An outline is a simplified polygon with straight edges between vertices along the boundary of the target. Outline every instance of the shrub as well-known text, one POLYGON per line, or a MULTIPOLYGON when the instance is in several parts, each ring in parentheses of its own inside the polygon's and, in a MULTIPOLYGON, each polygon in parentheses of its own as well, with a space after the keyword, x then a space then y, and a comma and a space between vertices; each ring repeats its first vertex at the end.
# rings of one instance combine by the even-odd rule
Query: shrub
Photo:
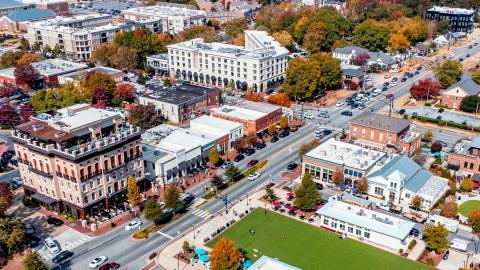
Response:
POLYGON ((403 254, 404 251, 401 247, 399 250, 399 254, 403 254))
POLYGON ((432 258, 427 258, 426 260, 426 264, 430 266, 434 266, 434 262, 432 258))
POLYGON ((411 250, 416 246, 417 242, 414 238, 409 244, 408 247, 409 250, 411 250))
POLYGON ((438 143, 433 143, 431 146, 431 151, 432 153, 439 152, 442 150, 442 145, 438 143))
POLYGON ((141 239, 148 238, 148 233, 144 231, 137 231, 133 236, 134 239, 141 239))

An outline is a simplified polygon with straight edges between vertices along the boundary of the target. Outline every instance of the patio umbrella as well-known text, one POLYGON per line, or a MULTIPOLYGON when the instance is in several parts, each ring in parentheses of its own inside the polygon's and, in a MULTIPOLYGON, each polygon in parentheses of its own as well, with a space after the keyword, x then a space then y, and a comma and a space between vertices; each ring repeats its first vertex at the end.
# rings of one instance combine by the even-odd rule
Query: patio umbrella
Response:
POLYGON ((287 192, 287 197, 292 197, 295 195, 293 193, 289 192, 288 194, 287 192))
POLYGON ((242 265, 244 268, 248 268, 252 266, 253 264, 254 263, 250 260, 245 260, 242 264, 242 265))
POLYGON ((195 253, 199 255, 204 255, 208 253, 202 248, 197 248, 195 251, 195 253))
POLYGON ((275 207, 279 207, 280 205, 280 203, 276 201, 274 202, 273 203, 274 208, 275 207))
POLYGON ((295 207, 293 206, 289 206, 288 209, 290 211, 295 211, 295 207))
POLYGON ((208 262, 209 260, 208 255, 202 255, 200 256, 199 257, 199 261, 204 262, 208 262))

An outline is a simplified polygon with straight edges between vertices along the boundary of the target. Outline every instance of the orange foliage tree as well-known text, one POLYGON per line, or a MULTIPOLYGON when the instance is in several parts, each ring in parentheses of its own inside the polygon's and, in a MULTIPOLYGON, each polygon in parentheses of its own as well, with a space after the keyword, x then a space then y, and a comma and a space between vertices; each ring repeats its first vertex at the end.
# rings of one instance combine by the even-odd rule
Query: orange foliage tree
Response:
POLYGON ((274 104, 286 107, 290 107, 291 105, 291 101, 288 96, 289 95, 282 93, 280 93, 269 97, 268 99, 268 103, 274 104))
POLYGON ((209 257, 210 261, 210 268, 213 270, 233 270, 240 269, 241 264, 244 258, 242 252, 237 249, 234 242, 224 237, 222 237, 214 246, 210 253, 209 257))

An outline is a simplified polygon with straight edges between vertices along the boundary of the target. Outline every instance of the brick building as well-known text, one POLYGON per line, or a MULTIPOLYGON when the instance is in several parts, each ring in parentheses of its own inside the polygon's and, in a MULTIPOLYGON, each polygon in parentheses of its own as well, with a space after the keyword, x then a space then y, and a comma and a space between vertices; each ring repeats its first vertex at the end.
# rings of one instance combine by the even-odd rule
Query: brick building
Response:
POLYGON ((27 32, 27 23, 41 20, 55 17, 56 15, 52 10, 46 9, 29 9, 25 10, 21 9, 23 10, 18 10, 4 16, 0 18, 0 31, 9 33, 20 32, 27 32))
POLYGON ((468 175, 472 176, 475 174, 480 174, 480 136, 476 136, 473 140, 462 140, 458 142, 448 154, 447 160, 450 168, 452 168, 461 171, 463 175, 468 175))
POLYGON ((265 130, 270 126, 279 122, 282 117, 282 108, 271 104, 254 102, 244 100, 244 101, 238 103, 233 106, 225 105, 219 108, 215 108, 211 110, 211 115, 215 117, 243 124, 244 133, 245 135, 252 134, 256 134, 265 130))
POLYGON ((469 77, 465 76, 458 82, 452 85, 447 89, 443 91, 441 98, 441 103, 447 106, 452 109, 458 110, 460 109, 463 98, 467 96, 478 95, 480 94, 480 86, 476 83, 469 77))
POLYGON ((77 104, 48 114, 44 113, 31 118, 29 122, 16 126, 12 132, 12 137, 26 196, 36 201, 43 207, 56 212, 65 212, 75 217, 84 218, 97 212, 110 207, 111 202, 119 200, 120 195, 127 189, 127 178, 134 175, 138 182, 144 178, 141 145, 141 129, 127 125, 123 116, 117 112, 91 108, 89 104, 77 104))
POLYGON ((410 156, 414 155, 420 148, 421 142, 421 134, 413 131, 410 127, 410 123, 408 120, 400 119, 374 113, 364 112, 350 122, 349 135, 349 140, 356 144, 366 147, 382 151, 386 151, 394 153, 401 153, 410 156))

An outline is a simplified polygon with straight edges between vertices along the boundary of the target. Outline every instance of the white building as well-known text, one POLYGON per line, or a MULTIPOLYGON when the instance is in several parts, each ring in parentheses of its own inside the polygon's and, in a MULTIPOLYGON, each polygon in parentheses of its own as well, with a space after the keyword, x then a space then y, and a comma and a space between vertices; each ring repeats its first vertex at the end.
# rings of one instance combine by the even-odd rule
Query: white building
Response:
POLYGON ((43 47, 48 45, 53 49, 57 44, 63 52, 64 51, 67 58, 86 60, 90 58, 92 53, 100 44, 107 43, 111 43, 116 33, 122 30, 133 30, 133 24, 117 23, 113 22, 111 15, 91 14, 89 15, 80 15, 69 17, 58 16, 54 18, 50 19, 33 22, 28 24, 27 29, 27 37, 30 44, 38 43, 43 47))
POLYGON ((183 42, 167 46, 169 59, 170 76, 174 76, 180 79, 210 85, 214 85, 224 87, 231 85, 244 90, 251 86, 254 91, 262 92, 283 82, 288 60, 288 50, 282 46, 264 31, 257 31, 249 30, 245 32, 245 47, 221 43, 205 43, 202 38, 198 38, 183 42))
POLYGON ((137 21, 144 19, 157 19, 161 24, 161 32, 164 33, 175 34, 196 25, 207 25, 207 16, 205 10, 196 10, 180 7, 156 6, 148 6, 146 7, 140 7, 127 9, 122 11, 123 17, 128 20, 137 21))
POLYGON ((332 230, 339 233, 345 234, 351 237, 381 245, 387 248, 397 251, 401 248, 405 250, 408 244, 407 240, 411 230, 416 224, 413 222, 372 210, 366 209, 362 207, 332 199, 316 212, 320 218, 320 225, 325 228, 332 230))
POLYGON ((405 156, 396 156, 386 161, 378 163, 371 173, 367 175, 368 187, 368 194, 391 202, 397 204, 409 205, 415 196, 422 198, 422 208, 429 209, 442 197, 449 188, 447 179, 435 176, 429 171, 424 169, 411 159, 405 156))
POLYGON ((147 56, 146 58, 147 62, 147 66, 148 66, 154 69, 156 74, 158 74, 162 76, 168 76, 169 74, 168 58, 168 54, 164 53, 166 54, 160 54, 147 56))
POLYGON ((233 148, 233 142, 242 137, 243 137, 243 128, 242 124, 222 119, 209 116, 201 116, 190 121, 190 130, 204 133, 213 138, 215 138, 219 152, 223 152, 228 151, 233 148))
POLYGON ((303 270, 283 262, 277 259, 274 259, 264 255, 261 258, 256 261, 253 265, 248 268, 250 270, 303 270))

